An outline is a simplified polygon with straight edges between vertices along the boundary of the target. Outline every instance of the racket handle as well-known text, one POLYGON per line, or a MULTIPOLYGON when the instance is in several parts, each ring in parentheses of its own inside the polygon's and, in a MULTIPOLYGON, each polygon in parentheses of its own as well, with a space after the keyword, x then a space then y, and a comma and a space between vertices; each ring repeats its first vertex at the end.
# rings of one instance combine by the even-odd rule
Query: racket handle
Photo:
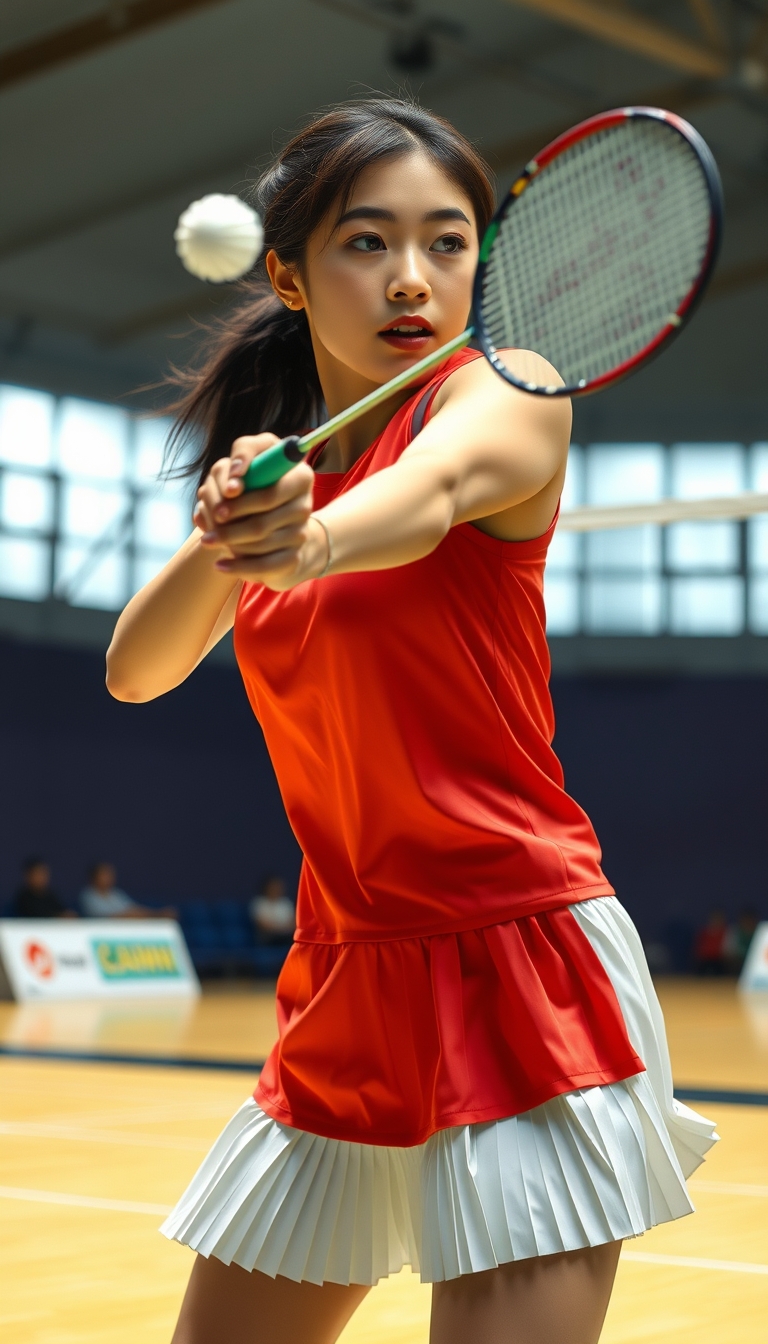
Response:
POLYGON ((243 478, 245 492, 268 487, 277 481, 304 458, 305 452, 300 446, 301 439, 297 436, 289 436, 253 459, 243 478))

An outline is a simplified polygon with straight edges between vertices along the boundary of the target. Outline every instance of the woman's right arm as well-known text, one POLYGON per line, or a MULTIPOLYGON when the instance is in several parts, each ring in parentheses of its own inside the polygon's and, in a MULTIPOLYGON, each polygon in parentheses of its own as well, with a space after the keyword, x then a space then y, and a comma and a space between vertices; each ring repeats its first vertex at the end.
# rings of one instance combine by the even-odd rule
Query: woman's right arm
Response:
POLYGON ((132 598, 118 620, 107 655, 107 687, 113 697, 121 701, 144 702, 162 695, 184 681, 205 655, 232 626, 241 582, 215 569, 216 555, 200 544, 201 532, 197 529, 157 576, 132 598))
MULTIPOLYGON (((230 457, 215 462, 199 492, 193 516, 197 528, 163 570, 132 598, 118 620, 107 656, 107 688, 116 699, 131 702, 150 701, 179 685, 232 626, 243 579, 218 569, 216 561, 233 556, 231 548, 219 540, 214 529, 217 520, 229 516, 229 506, 242 492, 242 478, 252 457, 278 441, 273 433, 235 440, 230 457)), ((257 514, 259 538, 250 548, 268 555, 273 571, 294 570, 305 550, 312 507, 313 473, 307 465, 300 465, 267 490, 254 491, 247 497, 246 510, 257 514)), ((316 527, 313 554, 316 572, 321 570, 327 557, 327 542, 321 528, 316 527)))

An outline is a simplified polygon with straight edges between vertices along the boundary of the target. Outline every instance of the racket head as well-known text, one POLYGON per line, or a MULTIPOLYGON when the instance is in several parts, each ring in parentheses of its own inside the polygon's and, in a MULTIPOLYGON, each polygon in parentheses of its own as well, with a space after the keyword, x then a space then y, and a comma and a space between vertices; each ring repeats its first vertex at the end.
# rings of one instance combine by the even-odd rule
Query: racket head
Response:
POLYGON ((634 372, 656 355, 682 330, 700 301, 717 260, 722 231, 722 190, 716 163, 704 139, 681 116, 653 107, 625 107, 594 116, 561 135, 530 161, 502 201, 482 240, 473 294, 475 338, 495 370, 511 384, 526 391, 546 396, 581 396, 602 390, 634 372), (555 384, 539 358, 527 358, 526 350, 546 358, 563 381, 555 384))

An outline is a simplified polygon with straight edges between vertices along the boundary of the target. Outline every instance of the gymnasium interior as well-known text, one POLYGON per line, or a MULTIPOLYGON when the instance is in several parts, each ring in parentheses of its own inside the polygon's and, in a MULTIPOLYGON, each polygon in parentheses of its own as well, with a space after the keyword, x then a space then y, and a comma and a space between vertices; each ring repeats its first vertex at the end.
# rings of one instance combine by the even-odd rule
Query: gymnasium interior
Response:
MULTIPOLYGON (((0 0, 0 841, 0 927, 12 928, 26 867, 46 868, 48 887, 73 915, 98 866, 149 915, 168 914, 198 993, 57 999, 16 995, 7 976, 0 1008, 0 1335, 6 1344, 162 1344, 169 1340, 193 1256, 156 1232, 221 1128, 252 1089, 276 1037, 275 981, 288 944, 265 933, 253 911, 272 883, 282 901, 295 899, 301 858, 227 637, 180 688, 144 706, 116 702, 105 689, 104 658, 119 611, 190 534, 193 485, 159 478, 168 430, 166 371, 195 357, 206 327, 239 300, 237 284, 207 284, 185 271, 173 245, 177 219, 190 203, 212 193, 247 195, 270 156, 316 109, 350 97, 406 92, 453 122, 488 158, 501 196, 534 153, 569 126, 608 107, 649 104, 681 114, 706 138, 725 189, 724 243, 713 279, 694 320, 660 358, 606 393, 577 402, 563 509, 768 492, 768 4, 762 0, 357 0, 0 0)), ((751 988, 742 971, 768 916, 768 513, 555 536, 547 567, 546 599, 558 752, 569 791, 595 822, 606 874, 639 929, 667 1022, 676 1095, 716 1121, 721 1141, 689 1185, 697 1212, 624 1246, 604 1344, 759 1344, 768 1322, 768 958, 751 988)), ((345 1344, 427 1344, 430 1290, 407 1270, 378 1283, 342 1335, 345 1344)))

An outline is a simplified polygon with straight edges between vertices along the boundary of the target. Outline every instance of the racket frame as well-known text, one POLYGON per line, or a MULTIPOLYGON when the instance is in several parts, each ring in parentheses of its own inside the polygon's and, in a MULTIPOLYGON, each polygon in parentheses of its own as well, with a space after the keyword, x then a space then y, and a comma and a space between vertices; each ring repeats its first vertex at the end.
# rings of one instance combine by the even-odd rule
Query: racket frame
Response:
POLYGON ((530 394, 554 397, 573 397, 590 395, 622 380, 643 364, 654 358, 681 332, 701 300, 717 260, 722 237, 723 199, 719 174, 713 155, 703 138, 686 120, 671 112, 651 106, 638 105, 610 110, 591 117, 559 135, 536 155, 514 181, 500 204, 483 237, 473 287, 473 310, 475 338, 481 350, 497 373, 513 386, 530 394), (501 223, 530 185, 551 163, 576 144, 598 133, 629 121, 640 119, 664 123, 684 139, 696 155, 704 176, 710 204, 710 226, 707 246, 699 273, 693 285, 674 313, 649 343, 629 359, 596 378, 573 385, 537 385, 516 377, 500 357, 486 330, 482 316, 483 282, 493 245, 501 223))

